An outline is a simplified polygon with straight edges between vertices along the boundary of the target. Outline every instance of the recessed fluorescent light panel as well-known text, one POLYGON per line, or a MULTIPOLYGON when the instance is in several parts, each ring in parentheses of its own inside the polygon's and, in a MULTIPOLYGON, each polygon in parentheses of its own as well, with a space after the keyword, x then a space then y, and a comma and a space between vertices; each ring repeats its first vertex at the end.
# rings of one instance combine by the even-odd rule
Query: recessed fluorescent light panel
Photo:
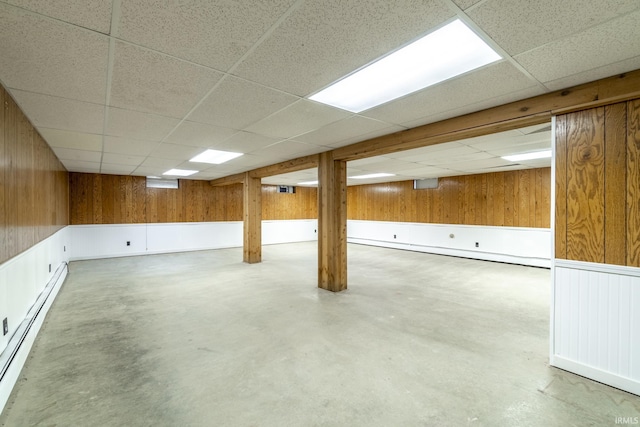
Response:
POLYGON ((191 170, 175 169, 171 169, 163 173, 163 175, 170 176, 189 176, 194 174, 198 172, 197 170, 191 170))
POLYGON ((366 179, 377 178, 395 176, 394 174, 386 173, 372 173, 374 174, 369 174, 349 177, 349 179, 366 179))
POLYGON ((507 156, 503 156, 502 159, 513 162, 538 159, 547 158, 551 158, 552 154, 551 150, 546 150, 544 151, 540 151, 520 154, 507 156))
POLYGON ((318 183, 317 179, 316 181, 313 181, 299 182, 298 185, 307 185, 311 186, 319 184, 318 183))
POLYGON ((207 150, 189 160, 192 162, 205 163, 216 164, 221 164, 238 157, 243 155, 243 153, 239 153, 222 151, 207 149, 207 150))
POLYGON ((500 56, 460 20, 456 20, 414 42, 386 56, 348 76, 310 97, 312 100, 357 113, 446 80, 499 60, 500 56))

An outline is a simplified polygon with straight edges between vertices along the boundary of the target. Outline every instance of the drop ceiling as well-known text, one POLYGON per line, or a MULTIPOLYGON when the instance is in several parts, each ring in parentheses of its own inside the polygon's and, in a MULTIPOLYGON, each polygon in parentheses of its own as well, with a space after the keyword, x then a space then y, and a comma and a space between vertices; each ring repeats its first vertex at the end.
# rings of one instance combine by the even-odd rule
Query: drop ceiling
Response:
MULTIPOLYGON (((258 2, 225 0, 168 2, 157 0, 9 0, 0 2, 0 79, 69 171, 115 174, 158 175, 171 168, 199 169, 194 179, 213 179, 305 155, 317 153, 375 137, 640 68, 640 2, 636 0, 537 0, 429 0, 421 1, 267 0, 258 2), (501 61, 361 113, 355 114, 308 100, 310 96, 346 74, 456 18, 462 19, 504 57, 501 61), (242 152, 246 155, 220 165, 196 164, 187 161, 207 148, 242 152)), ((397 174, 385 181, 512 169, 499 156, 550 145, 549 131, 541 127, 350 162, 349 174, 387 172, 397 174)), ((276 178, 282 185, 312 179, 316 171, 305 171, 276 178)), ((548 159, 520 165, 530 167, 548 165, 548 159)))

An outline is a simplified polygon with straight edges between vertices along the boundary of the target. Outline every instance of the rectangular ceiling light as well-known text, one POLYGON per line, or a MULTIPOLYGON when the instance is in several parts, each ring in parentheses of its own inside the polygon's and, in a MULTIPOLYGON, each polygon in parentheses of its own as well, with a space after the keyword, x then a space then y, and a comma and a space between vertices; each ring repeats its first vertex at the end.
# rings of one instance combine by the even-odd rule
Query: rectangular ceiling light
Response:
POLYGON ((456 20, 437 30, 357 71, 310 97, 312 100, 357 113, 419 90, 499 60, 501 56, 490 47, 460 20, 456 20))
POLYGON ((192 158, 190 162, 204 163, 217 164, 221 164, 238 157, 243 155, 243 153, 239 153, 222 151, 207 149, 207 150, 192 158))
POLYGON ((163 173, 163 175, 170 176, 189 176, 194 174, 198 172, 197 170, 191 170, 175 169, 171 169, 163 173))
POLYGON ((298 185, 307 185, 311 186, 319 184, 318 183, 317 179, 316 181, 313 181, 299 182, 298 185))
POLYGON ((395 176, 395 174, 385 173, 372 173, 374 174, 369 174, 349 177, 349 179, 367 179, 384 177, 395 176))
POLYGON ((502 159, 513 162, 538 159, 547 158, 551 158, 552 154, 551 150, 544 150, 546 151, 541 151, 519 154, 515 155, 503 156, 502 159))

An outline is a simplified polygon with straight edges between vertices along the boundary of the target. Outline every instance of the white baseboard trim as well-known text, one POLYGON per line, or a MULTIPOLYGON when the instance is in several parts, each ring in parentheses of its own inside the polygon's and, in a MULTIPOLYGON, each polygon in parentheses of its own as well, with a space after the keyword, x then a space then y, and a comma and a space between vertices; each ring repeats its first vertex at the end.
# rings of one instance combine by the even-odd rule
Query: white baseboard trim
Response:
POLYGON ((365 245, 382 247, 405 250, 451 256, 490 261, 500 262, 546 268, 550 268, 551 264, 550 259, 530 257, 525 257, 487 252, 454 249, 441 247, 400 243, 396 243, 369 239, 353 238, 347 238, 348 243, 352 243, 365 245))
POLYGON ((562 356, 554 355, 551 359, 551 365, 556 367, 602 383, 628 392, 640 396, 640 382, 629 378, 625 378, 618 375, 607 372, 569 359, 563 358, 562 356))
POLYGON ((66 278, 68 271, 68 263, 61 263, 52 278, 48 283, 10 340, 7 346, 0 356, 0 412, 4 409, 37 336, 47 314, 66 278))

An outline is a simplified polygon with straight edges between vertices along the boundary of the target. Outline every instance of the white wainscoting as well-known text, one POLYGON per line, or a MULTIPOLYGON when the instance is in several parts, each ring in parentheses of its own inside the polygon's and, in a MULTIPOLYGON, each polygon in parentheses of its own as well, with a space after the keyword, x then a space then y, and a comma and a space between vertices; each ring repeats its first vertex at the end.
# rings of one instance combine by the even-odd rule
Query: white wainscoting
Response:
POLYGON ((66 276, 67 270, 66 265, 70 251, 69 230, 67 226, 20 254, 0 265, 0 325, 3 318, 8 318, 9 333, 5 335, 0 334, 0 412, 4 406, 17 379, 46 314, 66 276))
POLYGON ((640 396, 640 268, 636 268, 556 259, 554 269, 554 288, 553 292, 551 365, 555 366, 627 391, 640 396))
POLYGON ((300 242, 317 240, 317 219, 310 220, 275 220, 262 222, 262 243, 266 245, 274 244, 300 242))
POLYGON ((549 229, 541 228, 504 227, 436 224, 349 220, 347 227, 348 242, 462 257, 543 267, 550 267, 551 249, 551 235, 549 229))
MULTIPOLYGON (((72 247, 71 260, 77 260, 126 256, 240 247, 243 243, 243 223, 239 221, 224 222, 129 224, 89 225, 75 225, 70 227, 72 247)), ((317 220, 284 220, 282 221, 262 221, 262 236, 263 244, 270 244, 316 240, 317 220)))

